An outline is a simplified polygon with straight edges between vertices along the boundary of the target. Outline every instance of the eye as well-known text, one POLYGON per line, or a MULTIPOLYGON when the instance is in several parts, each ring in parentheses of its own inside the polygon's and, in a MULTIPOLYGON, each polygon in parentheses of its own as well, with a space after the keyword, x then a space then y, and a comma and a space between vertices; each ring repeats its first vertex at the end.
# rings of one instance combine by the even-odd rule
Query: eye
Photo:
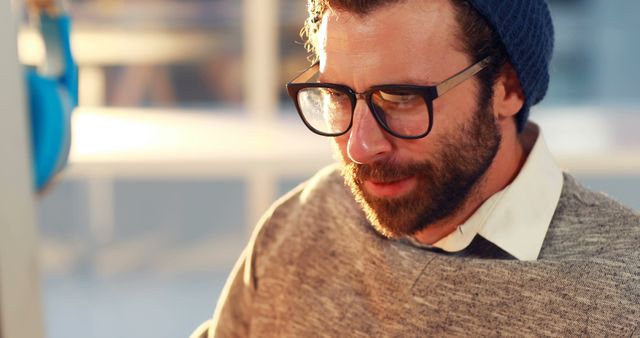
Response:
POLYGON ((405 92, 401 91, 395 91, 391 92, 383 91, 378 92, 380 98, 384 101, 391 103, 408 103, 420 97, 414 93, 406 91, 405 92))
POLYGON ((321 88, 315 89, 319 92, 324 96, 327 97, 335 98, 339 98, 345 95, 345 94, 341 92, 331 88, 325 88, 319 87, 321 88))

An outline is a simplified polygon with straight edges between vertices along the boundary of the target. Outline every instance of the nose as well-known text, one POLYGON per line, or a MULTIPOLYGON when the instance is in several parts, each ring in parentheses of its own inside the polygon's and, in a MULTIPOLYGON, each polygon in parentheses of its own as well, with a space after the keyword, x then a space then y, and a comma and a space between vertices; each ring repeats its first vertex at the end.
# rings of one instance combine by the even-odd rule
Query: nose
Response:
POLYGON ((386 133, 377 122, 375 118, 364 100, 358 100, 354 109, 353 124, 351 129, 347 146, 347 154, 354 163, 363 164, 371 163, 382 160, 389 154, 392 149, 392 145, 386 133))

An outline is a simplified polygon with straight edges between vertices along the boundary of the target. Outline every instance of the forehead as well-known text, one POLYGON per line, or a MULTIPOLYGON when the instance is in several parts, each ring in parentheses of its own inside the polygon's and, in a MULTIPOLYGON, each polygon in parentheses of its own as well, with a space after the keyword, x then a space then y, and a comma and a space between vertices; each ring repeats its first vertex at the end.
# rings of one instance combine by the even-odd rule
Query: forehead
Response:
POLYGON ((365 15, 360 15, 338 9, 328 10, 325 14, 318 34, 317 49, 320 60, 320 71, 333 79, 340 78, 341 82, 350 82, 355 79, 343 79, 346 75, 360 72, 365 73, 383 69, 387 75, 383 81, 393 82, 401 79, 393 79, 394 74, 406 81, 414 76, 419 78, 426 73, 435 74, 443 62, 456 61, 454 54, 461 54, 457 48, 457 26, 453 8, 449 0, 409 0, 382 6, 365 15))

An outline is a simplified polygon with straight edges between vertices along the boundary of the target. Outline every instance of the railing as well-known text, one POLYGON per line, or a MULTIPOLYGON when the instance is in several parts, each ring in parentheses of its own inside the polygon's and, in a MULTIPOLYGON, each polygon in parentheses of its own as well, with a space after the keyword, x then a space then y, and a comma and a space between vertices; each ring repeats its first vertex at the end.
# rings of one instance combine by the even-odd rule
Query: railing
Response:
MULTIPOLYGON (((221 46, 204 31, 154 31, 78 28, 73 35, 75 53, 80 65, 80 102, 83 107, 75 112, 73 143, 70 165, 60 179, 87 183, 88 228, 90 238, 84 245, 103 246, 98 258, 82 256, 86 252, 74 251, 71 241, 63 243, 62 248, 93 263, 114 264, 113 271, 124 262, 128 264, 145 250, 162 250, 164 243, 153 242, 152 233, 149 241, 133 242, 143 249, 131 251, 129 245, 114 245, 116 197, 113 186, 118 180, 141 181, 152 179, 159 181, 199 178, 205 180, 231 179, 246 182, 247 200, 237 202, 246 204, 247 214, 244 234, 245 238, 260 216, 277 197, 277 181, 289 177, 308 177, 321 167, 332 162, 329 140, 310 134, 295 115, 284 115, 279 112, 275 82, 278 66, 277 1, 244 0, 243 33, 244 107, 236 111, 188 111, 176 109, 102 108, 105 102, 105 74, 103 68, 110 65, 164 64, 201 60, 221 46)), ((532 119, 539 122, 550 147, 561 166, 577 174, 615 175, 640 173, 640 141, 635 130, 640 124, 639 112, 607 111, 585 108, 570 109, 538 109, 532 113, 532 119)), ((178 250, 162 254, 160 260, 177 253, 183 263, 197 256, 210 267, 213 260, 221 260, 226 264, 236 258, 232 250, 226 252, 207 241, 201 245, 208 250, 196 249, 184 254, 178 250)), ((28 48, 22 52, 23 60, 34 63, 39 55, 37 38, 27 31, 22 38, 28 48)), ((208 295, 211 311, 215 295, 208 295)), ((233 245, 243 246, 244 239, 238 239, 233 245)))
POLYGON ((34 211, 35 197, 32 193, 28 125, 23 87, 24 79, 18 63, 15 36, 16 28, 12 10, 9 1, 0 1, 0 75, 0 155, 2 159, 2 167, 0 171, 0 337, 7 338, 28 337, 41 338, 44 334, 40 294, 39 276, 37 256, 37 229, 34 211))
MULTIPOLYGON (((92 228, 99 234, 111 234, 113 209, 112 182, 118 178, 137 179, 216 178, 245 180, 248 187, 248 231, 262 214, 276 198, 276 181, 281 178, 310 176, 319 168, 332 162, 328 139, 310 134, 295 115, 270 122, 256 121, 242 114, 232 112, 213 114, 198 112, 185 113, 166 110, 114 109, 87 108, 78 110, 74 119, 74 144, 71 155, 71 164, 64 177, 86 180, 89 184, 89 212, 92 228)), ((640 124, 640 115, 622 112, 601 113, 587 109, 555 109, 533 113, 533 119, 539 121, 544 135, 559 164, 564 168, 576 174, 618 175, 640 173, 640 139, 622 130, 627 126, 640 124)))

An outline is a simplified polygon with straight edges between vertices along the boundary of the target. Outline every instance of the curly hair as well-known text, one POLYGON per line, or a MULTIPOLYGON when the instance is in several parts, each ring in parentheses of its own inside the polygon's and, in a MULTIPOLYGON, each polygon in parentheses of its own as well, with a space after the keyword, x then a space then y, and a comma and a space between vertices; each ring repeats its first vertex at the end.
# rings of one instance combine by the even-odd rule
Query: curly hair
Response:
MULTIPOLYGON (((493 85, 508 61, 507 53, 499 36, 493 28, 473 7, 467 0, 450 0, 453 6, 458 27, 457 33, 462 51, 466 53, 476 62, 481 60, 488 56, 492 56, 493 62, 478 75, 481 86, 479 102, 487 102, 493 95, 493 85)), ((311 62, 317 61, 317 36, 324 13, 328 10, 333 9, 347 11, 359 15, 364 16, 372 11, 385 6, 406 1, 404 0, 307 0, 308 15, 300 34, 305 41, 305 47, 310 54, 311 62)))

